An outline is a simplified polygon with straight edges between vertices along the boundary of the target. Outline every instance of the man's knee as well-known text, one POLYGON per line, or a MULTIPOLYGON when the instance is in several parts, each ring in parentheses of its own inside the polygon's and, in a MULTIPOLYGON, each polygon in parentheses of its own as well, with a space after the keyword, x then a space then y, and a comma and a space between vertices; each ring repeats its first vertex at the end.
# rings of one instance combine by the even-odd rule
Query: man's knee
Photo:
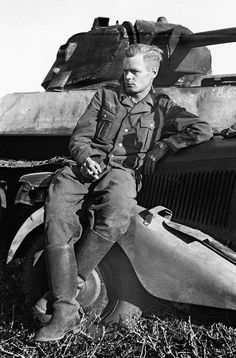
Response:
POLYGON ((45 202, 45 208, 47 212, 58 213, 60 216, 61 211, 67 211, 71 212, 88 192, 88 189, 81 183, 77 177, 76 172, 73 168, 68 167, 64 167, 56 173, 49 187, 47 198, 45 202))
POLYGON ((94 212, 95 216, 95 230, 102 234, 104 237, 108 237, 112 236, 115 242, 119 237, 125 233, 129 225, 132 216, 134 212, 134 209, 136 204, 136 200, 132 198, 123 197, 122 195, 117 196, 113 194, 108 197, 103 203, 96 207, 94 212))

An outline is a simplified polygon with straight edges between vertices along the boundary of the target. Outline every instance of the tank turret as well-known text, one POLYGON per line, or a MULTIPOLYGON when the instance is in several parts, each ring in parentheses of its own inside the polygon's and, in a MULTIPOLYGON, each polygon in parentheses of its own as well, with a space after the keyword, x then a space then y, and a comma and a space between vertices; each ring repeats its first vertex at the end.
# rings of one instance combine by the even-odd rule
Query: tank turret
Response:
POLYGON ((121 26, 118 22, 112 26, 109 25, 109 18, 100 17, 95 19, 92 28, 89 32, 75 34, 63 45, 59 49, 56 60, 43 82, 42 85, 46 90, 60 90, 93 86, 99 83, 114 82, 119 81, 122 74, 122 66, 124 55, 124 50, 129 44, 136 43, 143 43, 157 45, 164 51, 163 59, 159 73, 154 83, 155 86, 160 87, 175 85, 186 87, 196 84, 196 79, 201 79, 203 75, 211 74, 211 54, 209 49, 204 46, 216 44, 236 41, 236 28, 225 29, 198 33, 193 34, 189 29, 180 25, 168 23, 165 17, 159 17, 156 22, 152 21, 137 20, 134 25, 127 21, 123 22, 121 26))

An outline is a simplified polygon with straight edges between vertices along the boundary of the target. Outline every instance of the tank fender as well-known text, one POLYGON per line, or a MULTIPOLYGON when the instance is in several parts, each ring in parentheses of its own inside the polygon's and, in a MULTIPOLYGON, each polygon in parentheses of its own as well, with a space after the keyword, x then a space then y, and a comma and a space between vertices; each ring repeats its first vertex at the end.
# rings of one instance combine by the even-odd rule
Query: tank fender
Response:
POLYGON ((4 188, 0 187, 0 204, 1 208, 2 208, 6 209, 7 207, 7 203, 6 196, 4 188))
MULTIPOLYGON (((44 208, 43 206, 31 214, 22 225, 18 231, 17 232, 12 242, 8 253, 7 262, 8 263, 12 260, 16 252, 28 234, 43 223, 44 219, 44 208)), ((172 214, 170 210, 166 209, 165 207, 159 206, 157 211, 161 213, 159 214, 170 219, 172 214)), ((153 213, 150 217, 151 221, 153 213)), ((146 222, 147 226, 150 223, 146 222)), ((147 216, 145 220, 148 220, 147 216)), ((26 179, 24 178, 22 177, 22 179, 26 179)))
POLYGON ((7 264, 12 260, 16 252, 28 234, 34 230, 34 229, 42 224, 43 224, 44 218, 44 208, 43 206, 29 216, 17 232, 11 244, 8 254, 7 260, 7 264))
POLYGON ((21 176, 19 182, 23 183, 27 183, 31 188, 44 187, 48 187, 52 179, 55 174, 54 172, 40 172, 36 173, 31 173, 21 176))
POLYGON ((148 210, 142 208, 137 206, 137 211, 125 235, 120 239, 119 244, 126 254, 132 265, 142 286, 155 297, 174 302, 193 304, 197 305, 230 309, 236 310, 236 264, 229 255, 222 255, 222 251, 214 246, 204 245, 210 241, 214 244, 214 239, 209 240, 209 236, 197 230, 185 227, 181 225, 174 223, 163 217, 158 214, 158 207, 148 210))

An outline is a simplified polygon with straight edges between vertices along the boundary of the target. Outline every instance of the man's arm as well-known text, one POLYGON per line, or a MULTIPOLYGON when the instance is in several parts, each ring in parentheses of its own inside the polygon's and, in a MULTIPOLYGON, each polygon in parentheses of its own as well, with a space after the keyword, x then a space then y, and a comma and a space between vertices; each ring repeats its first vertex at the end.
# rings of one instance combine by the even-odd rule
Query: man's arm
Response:
POLYGON ((212 129, 208 123, 197 116, 189 112, 184 108, 176 105, 176 104, 168 98, 170 97, 163 95, 159 101, 160 119, 163 124, 163 127, 161 137, 161 141, 158 141, 151 150, 147 153, 144 164, 144 174, 149 175, 153 173, 157 162, 167 154, 167 152, 175 152, 181 149, 207 141, 211 139, 213 135, 212 129))
POLYGON ((167 144, 171 151, 175 152, 181 149, 207 141, 211 139, 213 135, 212 127, 204 120, 193 114, 189 112, 184 108, 177 105, 167 97, 160 100, 160 104, 162 107, 164 118, 164 123, 161 138, 164 143, 167 144))
POLYGON ((93 159, 100 156, 100 155, 96 150, 91 147, 91 140, 94 136, 96 131, 97 119, 98 114, 101 108, 102 100, 102 89, 99 89, 94 96, 86 110, 82 116, 79 120, 71 136, 69 144, 69 150, 72 157, 76 162, 79 167, 80 165, 81 174, 85 177, 89 179, 93 178, 98 180, 99 175, 102 171, 100 165, 93 159))
POLYGON ((78 165, 82 165, 88 157, 94 158, 93 157, 99 156, 99 152, 91 147, 91 140, 94 136, 96 131, 97 119, 102 103, 102 89, 99 89, 94 96, 91 101, 86 110, 82 116, 78 121, 77 125, 72 133, 69 144, 69 150, 72 157, 78 165))

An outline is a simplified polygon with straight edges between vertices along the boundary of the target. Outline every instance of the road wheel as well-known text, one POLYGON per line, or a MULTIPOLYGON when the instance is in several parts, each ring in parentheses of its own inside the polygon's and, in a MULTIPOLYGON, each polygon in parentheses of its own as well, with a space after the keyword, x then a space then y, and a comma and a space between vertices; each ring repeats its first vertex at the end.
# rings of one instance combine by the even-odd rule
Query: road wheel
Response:
MULTIPOLYGON (((109 260, 105 257, 95 270, 91 273, 86 281, 84 288, 78 292, 77 299, 83 310, 92 320, 99 316, 103 320, 109 317, 114 311, 118 305, 119 279, 117 275, 116 276, 109 260)), ((31 237, 29 241, 30 245, 27 251, 24 263, 23 278, 24 276, 24 288, 28 304, 33 307, 38 300, 48 291, 47 275, 44 255, 43 251, 44 245, 43 230, 39 228, 31 237)), ((51 311, 49 307, 47 312, 38 312, 34 310, 34 319, 40 324, 45 324, 50 318, 51 311)))

